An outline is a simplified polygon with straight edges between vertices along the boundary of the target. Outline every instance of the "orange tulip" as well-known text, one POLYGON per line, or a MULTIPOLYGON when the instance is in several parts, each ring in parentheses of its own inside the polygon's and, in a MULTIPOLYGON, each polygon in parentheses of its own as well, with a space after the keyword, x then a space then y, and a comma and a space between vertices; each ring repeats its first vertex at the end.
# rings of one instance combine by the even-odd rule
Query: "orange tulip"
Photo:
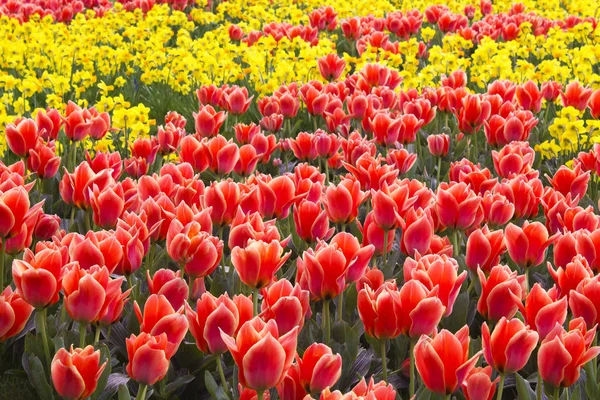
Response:
POLYGON ((415 365, 426 387, 433 392, 445 395, 455 392, 463 383, 477 362, 482 352, 477 353, 469 359, 469 328, 465 326, 454 335, 445 329, 439 332, 433 339, 425 335, 421 336, 414 349, 415 365))
POLYGON ((483 368, 479 367, 473 368, 462 384, 462 390, 466 400, 492 400, 494 396, 496 388, 496 383, 500 380, 497 378, 493 381, 491 380, 492 372, 491 365, 483 368))
POLYGON ((313 343, 304 352, 302 358, 297 357, 297 361, 300 374, 300 383, 308 393, 322 392, 325 388, 333 386, 339 380, 342 370, 342 357, 338 354, 334 354, 328 346, 318 343, 313 343))
POLYGON ((299 328, 295 328, 283 336, 279 336, 277 326, 274 319, 266 323, 257 317, 243 324, 235 339, 223 333, 221 335, 231 354, 239 370, 238 374, 239 382, 244 386, 257 391, 263 391, 274 387, 283 381, 287 372, 292 364, 296 349, 298 333, 299 328))
POLYGON ((487 273, 495 266, 499 264, 500 256, 506 251, 506 247, 503 230, 491 231, 486 226, 482 229, 475 229, 469 236, 467 242, 465 263, 470 270, 475 271, 480 268, 487 273))
POLYGON ((65 305, 70 317, 74 320, 81 323, 86 324, 96 320, 104 304, 106 296, 106 291, 110 278, 108 268, 95 266, 88 271, 80 268, 79 264, 74 264, 70 269, 63 277, 62 283, 65 305))
POLYGON ((571 291, 576 289, 581 281, 587 278, 593 278, 594 274, 588 264, 587 260, 582 255, 577 255, 565 266, 554 269, 550 263, 548 263, 548 270, 553 279, 557 284, 560 297, 569 296, 571 291))
POLYGON ((55 303, 59 300, 59 293, 62 287, 63 272, 66 268, 61 252, 57 250, 47 249, 41 251, 34 255, 29 249, 25 249, 24 260, 14 260, 12 268, 13 279, 18 291, 26 302, 38 309, 44 308, 55 303))
POLYGON ((88 346, 82 349, 80 348, 74 349, 72 345, 69 352, 64 348, 59 349, 53 359, 51 365, 51 376, 54 387, 60 396, 66 399, 85 399, 92 395, 96 389, 98 381, 106 366, 108 361, 100 365, 100 350, 94 351, 93 346, 88 346))
POLYGON ((144 306, 144 310, 143 314, 137 302, 134 302, 134 310, 140 325, 140 331, 144 332, 156 337, 165 334, 169 343, 169 347, 166 352, 167 358, 171 358, 175 353, 186 335, 188 328, 188 321, 184 314, 184 308, 182 307, 177 311, 175 311, 165 296, 153 294, 149 297, 144 306))
POLYGON ((438 289, 437 297, 445 308, 444 316, 449 316, 452 312, 454 303, 467 276, 467 271, 458 274, 458 264, 455 259, 444 255, 433 254, 429 255, 421 256, 417 254, 416 259, 406 258, 404 265, 404 277, 407 282, 412 279, 417 280, 424 284, 428 290, 432 290, 437 287, 438 289))
POLYGON ((147 333, 143 332, 137 336, 133 334, 126 340, 127 353, 129 362, 126 367, 127 374, 134 380, 143 385, 152 385, 161 380, 166 376, 169 368, 169 354, 175 354, 174 345, 169 342, 165 333, 158 336, 153 336, 147 333))
POLYGON ((263 296, 261 317, 266 321, 273 319, 276 321, 279 333, 283 335, 297 326, 302 329, 305 319, 310 316, 311 312, 310 307, 310 293, 306 290, 302 290, 298 283, 294 286, 286 279, 281 279, 262 291, 263 296))
POLYGON ((538 342, 538 333, 523 324, 523 322, 516 318, 509 320, 503 317, 499 321, 490 336, 490 332, 486 321, 482 326, 482 344, 484 356, 487 363, 502 374, 511 373, 515 373, 524 367, 527 363, 531 354, 536 347, 538 342))
POLYGON ((287 260, 291 256, 291 252, 283 254, 284 249, 278 240, 274 240, 269 243, 261 241, 251 241, 244 249, 237 247, 232 250, 231 257, 231 261, 243 283, 252 288, 257 289, 263 288, 269 285, 272 281, 275 274, 287 260))
POLYGON ((7 286, 0 296, 0 343, 20 333, 24 328, 34 308, 21 298, 21 296, 18 292, 14 292, 10 286, 7 286))
POLYGON ((189 323, 190 331, 195 339, 197 347, 203 352, 213 354, 220 354, 227 351, 227 347, 221 336, 221 332, 227 335, 235 336, 243 324, 252 318, 253 310, 252 302, 248 297, 241 295, 230 299, 228 295, 224 294, 217 298, 208 292, 205 292, 197 302, 196 309, 196 313, 186 302, 186 316, 189 323))
POLYGON ((549 237, 546 227, 538 221, 530 223, 526 220, 521 228, 511 223, 506 227, 505 234, 506 239, 505 241, 508 252, 512 260, 519 266, 523 268, 534 267, 542 263, 546 256, 546 248, 558 238, 558 234, 549 237))
POLYGON ((481 294, 477 306, 477 310, 487 319, 491 321, 499 321, 502 317, 511 318, 514 316, 518 309, 519 304, 515 300, 515 298, 522 299, 526 293, 525 282, 525 275, 518 276, 516 271, 512 272, 508 266, 498 265, 491 269, 489 276, 487 278, 482 270, 478 268, 478 273, 482 288, 481 294))
POLYGON ((537 361, 540 375, 545 382, 555 387, 568 387, 574 384, 578 380, 582 366, 600 354, 600 347, 596 346, 591 346, 595 335, 595 327, 588 331, 585 327, 585 322, 580 319, 574 319, 569 324, 569 331, 567 331, 561 326, 557 324, 542 343, 538 352, 538 357, 537 361))
POLYGON ((182 277, 180 271, 175 272, 168 269, 160 269, 155 272, 153 277, 150 276, 150 272, 146 270, 148 287, 150 294, 164 295, 175 310, 179 310, 185 303, 188 298, 189 292, 188 285, 182 277))
POLYGON ((526 298, 524 307, 520 298, 513 296, 518 305, 526 323, 534 330, 538 332, 540 341, 544 339, 557 323, 562 325, 566 319, 567 315, 567 298, 565 297, 558 299, 558 292, 555 286, 546 292, 538 283, 535 283, 526 298))

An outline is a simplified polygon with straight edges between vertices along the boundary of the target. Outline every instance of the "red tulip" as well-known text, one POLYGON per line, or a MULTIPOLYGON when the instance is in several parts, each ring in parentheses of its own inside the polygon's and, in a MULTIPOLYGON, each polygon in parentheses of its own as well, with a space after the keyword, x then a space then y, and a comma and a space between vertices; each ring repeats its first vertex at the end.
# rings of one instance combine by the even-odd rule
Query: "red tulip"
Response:
POLYGON ((16 125, 11 123, 6 125, 5 131, 6 137, 6 142, 11 151, 16 155, 22 158, 28 157, 30 150, 34 150, 38 142, 38 127, 35 121, 32 119, 23 118, 16 121, 16 125))
POLYGON ((57 250, 47 249, 38 252, 34 255, 29 249, 26 249, 22 260, 17 259, 13 261, 12 272, 14 282, 18 291, 24 300, 32 306, 38 309, 44 308, 55 303, 59 300, 59 293, 62 287, 63 272, 65 268, 65 264, 61 252, 57 250))
POLYGON ((476 229, 468 237, 466 248, 466 256, 465 260, 466 266, 471 270, 476 272, 479 267, 486 273, 490 272, 491 268, 499 264, 501 255, 506 251, 506 244, 504 238, 504 233, 502 230, 490 231, 487 226, 482 229, 476 229))
POLYGON ((235 336, 243 324, 252 318, 253 310, 252 301, 247 297, 241 295, 235 296, 232 301, 226 293, 217 298, 208 292, 204 292, 198 300, 196 306, 197 313, 186 303, 186 316, 190 327, 190 331, 195 339, 198 349, 206 353, 215 354, 220 354, 227 351, 227 346, 221 336, 221 332, 227 335, 235 336))
POLYGON ((517 101, 522 108, 526 110, 529 110, 535 113, 539 113, 541 109, 541 103, 543 98, 541 93, 536 83, 530 80, 528 80, 525 84, 516 86, 516 97, 517 101))
POLYGON ((184 266, 185 273, 194 278, 200 278, 211 274, 218 266, 222 256, 223 248, 223 242, 217 238, 201 230, 201 226, 198 222, 193 221, 184 226, 176 219, 171 222, 167 236, 167 251, 170 257, 177 263, 184 266))
POLYGON ((227 117, 227 113, 221 111, 217 113, 211 105, 201 105, 198 113, 193 113, 195 124, 196 133, 201 137, 209 137, 216 136, 221 126, 227 117))
POLYGON ((590 108, 590 113, 593 118, 598 119, 600 118, 600 90, 596 89, 590 97, 588 104, 589 110, 590 108))
POLYGON ((171 358, 176 352, 180 344, 186 335, 188 328, 188 321, 184 315, 184 308, 182 307, 176 312, 164 295, 150 295, 144 306, 144 311, 142 312, 137 302, 134 302, 134 310, 140 325, 140 331, 144 332, 156 337, 165 334, 170 345, 166 352, 167 358, 171 358))
POLYGON ((342 368, 342 357, 338 354, 334 354, 328 346, 318 343, 312 343, 304 352, 302 358, 297 358, 300 375, 300 383, 308 393, 316 393, 321 392, 327 388, 334 386, 341 376, 342 368))
POLYGON ((341 58, 335 53, 331 53, 326 56, 318 59, 317 61, 320 74, 325 79, 329 81, 333 81, 338 79, 342 74, 346 66, 345 60, 341 58))
POLYGON ((477 305, 477 309, 487 320, 494 321, 498 321, 503 317, 512 318, 518 310, 518 305, 514 298, 522 299, 526 291, 525 284, 525 275, 518 276, 516 271, 511 271, 510 268, 504 265, 497 265, 491 269, 489 276, 486 278, 482 270, 478 269, 479 278, 482 286, 482 291, 477 305))
POLYGON ((82 349, 78 348, 74 349, 72 345, 69 352, 64 348, 59 349, 53 359, 51 365, 51 376, 54 387, 60 396, 66 399, 85 399, 92 395, 96 389, 99 380, 107 364, 107 361, 100 365, 100 350, 94 351, 94 347, 90 345, 82 349))
POLYGON ((257 289, 263 288, 269 285, 272 281, 275 274, 287 260, 291 255, 291 251, 283 255, 284 249, 279 241, 275 240, 268 243, 261 241, 252 241, 244 248, 237 247, 231 250, 231 261, 243 283, 252 288, 257 289))
POLYGON ((477 367, 472 369, 462 384, 462 390, 466 400, 492 400, 494 396, 497 382, 500 380, 497 377, 493 382, 491 379, 493 370, 490 365, 486 367, 477 367))
POLYGON ((502 374, 517 372, 526 365, 533 351, 536 347, 538 342, 538 333, 523 324, 523 322, 516 318, 509 320, 503 317, 498 322, 491 335, 487 324, 485 321, 482 326, 482 342, 483 352, 486 362, 502 374))
POLYGON ((150 294, 164 295, 175 310, 179 310, 185 303, 189 295, 189 289, 187 284, 181 276, 180 271, 174 272, 168 269, 159 269, 154 274, 152 278, 150 275, 150 271, 146 271, 147 277, 148 287, 150 294))
POLYGON ((56 109, 49 108, 47 109, 38 111, 35 117, 36 123, 38 127, 38 131, 40 136, 43 140, 48 141, 53 140, 57 140, 59 131, 62 126, 64 122, 61 115, 56 109))
POLYGON ((175 346, 169 342, 165 333, 158 336, 153 336, 147 333, 143 332, 136 336, 133 333, 126 341, 127 352, 129 361, 126 367, 127 374, 134 380, 145 385, 152 385, 161 380, 165 377, 168 371, 170 357, 166 354, 174 354, 173 347, 175 346))
POLYGON ((567 315, 567 298, 565 297, 558 299, 556 287, 552 288, 546 292, 538 283, 535 283, 526 298, 524 307, 522 306, 521 299, 514 297, 518 304, 526 323, 534 330, 538 332, 541 342, 557 323, 562 325, 566 319, 567 315))
MULTIPOLYGON (((600 314, 598 311, 598 307, 600 307, 600 277, 598 275, 592 278, 584 278, 575 289, 570 291, 569 298, 569 306, 574 318, 582 318, 589 329, 593 329, 597 325, 600 314)), ((565 298, 561 299, 566 301, 565 298)))
POLYGON ((373 134, 375 142, 380 145, 385 147, 393 145, 399 140, 400 131, 403 125, 402 119, 398 118, 392 118, 388 112, 381 111, 373 115, 369 120, 370 128, 373 134))
POLYGON ((43 202, 38 203, 32 207, 30 207, 29 195, 23 186, 18 186, 0 193, 0 238, 8 239, 16 236, 23 231, 23 225, 31 222, 35 223, 38 217, 38 213, 42 206, 43 202))
POLYGON ((523 268, 534 267, 542 263, 546 256, 546 248, 558 238, 558 234, 550 237, 544 225, 537 221, 530 223, 526 220, 521 228, 511 223, 506 227, 505 234, 506 238, 505 242, 511 259, 519 266, 523 268))
POLYGON ((227 111, 234 115, 241 115, 245 113, 248 109, 251 103, 254 96, 248 97, 248 91, 246 87, 240 87, 234 86, 228 90, 224 91, 221 103, 227 111))
POLYGON ((424 254, 429 251, 434 232, 434 223, 431 214, 431 209, 424 210, 420 208, 416 209, 410 208, 403 219, 400 222, 402 232, 401 243, 400 243, 402 252, 407 255, 413 257, 415 253, 424 254))
POLYGON ((374 220, 378 227, 385 231, 395 230, 400 225, 401 217, 398 211, 404 211, 398 209, 398 206, 387 190, 386 191, 382 190, 376 191, 372 190, 371 194, 374 220))
POLYGON ((287 333, 297 326, 302 329, 305 319, 311 314, 310 305, 310 294, 307 290, 303 290, 297 282, 294 287, 287 279, 281 279, 262 291, 263 296, 261 318, 266 321, 273 319, 276 321, 279 333, 283 334, 287 333))
POLYGON ((444 316, 449 316, 452 312, 454 303, 467 276, 467 271, 458 274, 458 265, 456 260, 445 255, 432 254, 423 256, 416 254, 415 259, 409 258, 406 259, 404 265, 404 275, 405 281, 413 280, 417 280, 426 286, 428 290, 438 289, 437 297, 445 308, 444 316))
POLYGON ((535 153, 534 149, 530 147, 528 142, 511 142, 503 147, 500 152, 492 151, 492 157, 496 173, 501 177, 506 178, 511 178, 517 175, 526 174, 532 171, 532 167, 535 159, 535 153))
POLYGON ((334 223, 349 224, 358 216, 359 207, 369 195, 361 191, 360 184, 357 180, 347 178, 340 181, 338 185, 331 184, 327 187, 323 201, 324 207, 330 221, 334 223))
POLYGON ((375 247, 371 245, 361 246, 357 238, 352 234, 344 232, 340 232, 333 237, 330 242, 331 245, 336 245, 343 252, 346 262, 346 282, 350 283, 354 282, 363 276, 374 253, 375 247))
POLYGON ((430 391, 444 395, 453 393, 462 385, 481 355, 481 351, 469 359, 469 328, 465 325, 455 335, 444 329, 433 338, 423 335, 416 344, 414 349, 415 365, 425 385, 430 391))
POLYGON ((329 221, 326 212, 321 208, 321 204, 302 199, 299 204, 295 204, 293 214, 296 232, 300 238, 308 243, 313 243, 319 240, 328 240, 334 232, 335 228, 329 228, 329 221))
POLYGON ((105 188, 101 193, 99 187, 94 184, 93 188, 88 188, 90 201, 92 207, 94 223, 99 227, 107 229, 115 227, 119 218, 124 210, 125 204, 123 189, 120 184, 115 184, 117 185, 105 188))
POLYGON ((300 369, 297 363, 294 363, 288 370, 286 375, 281 383, 277 387, 277 392, 280 399, 293 400, 306 400, 306 397, 309 395, 301 384, 300 381, 300 369))
POLYGON ((35 148, 29 150, 27 161, 28 169, 31 171, 35 172, 40 179, 49 179, 54 177, 58 171, 61 161, 61 157, 56 155, 55 145, 54 142, 45 143, 39 142, 35 148))
POLYGON ((240 200, 241 193, 238 185, 230 179, 229 179, 217 182, 214 182, 205 190, 203 198, 203 204, 204 208, 211 207, 210 213, 213 223, 220 226, 227 225, 231 222, 237 210, 240 200))
POLYGON ((583 111, 587 108, 588 102, 592 95, 593 91, 592 89, 583 86, 577 81, 571 81, 567 86, 564 92, 561 91, 560 94, 563 106, 566 107, 571 106, 575 108, 580 111, 583 111))
POLYGON ((0 343, 20 333, 24 328, 34 308, 26 302, 18 292, 14 292, 10 286, 7 286, 0 296, 0 343))
POLYGON ((257 317, 243 324, 235 339, 222 332, 221 335, 239 369, 238 376, 239 382, 244 386, 259 391, 267 390, 276 386, 283 381, 287 372, 292 364, 296 349, 298 332, 298 327, 284 335, 280 336, 275 321, 264 322, 257 317))
POLYGON ((266 182, 259 180, 258 185, 259 210, 264 219, 268 219, 272 218, 283 219, 287 217, 291 205, 298 199, 295 195, 295 187, 294 182, 289 176, 283 175, 266 182))
POLYGON ((548 271, 557 285, 560 297, 569 296, 571 291, 576 289, 580 282, 587 278, 593 278, 594 274, 585 258, 581 255, 577 255, 565 266, 554 269, 548 261, 548 271))
POLYGON ((472 134, 478 131, 483 124, 485 120, 487 120, 491 112, 491 104, 486 100, 482 100, 482 95, 472 94, 474 95, 467 94, 462 100, 462 107, 460 107, 458 112, 456 112, 457 116, 459 129, 466 134, 472 134))
POLYGON ((75 264, 71 268, 64 276, 62 282, 65 306, 70 317, 79 323, 86 324, 96 320, 104 304, 106 296, 106 291, 110 279, 108 269, 104 267, 93 266, 89 271, 80 268, 79 264, 75 264))
POLYGON ((348 269, 350 264, 343 251, 338 244, 332 244, 328 245, 321 241, 314 252, 311 248, 303 253, 303 257, 297 259, 297 274, 296 281, 300 283, 303 288, 309 290, 313 299, 318 300, 322 299, 329 300, 335 298, 345 289, 348 269))
POLYGON ((81 268, 88 270, 95 265, 101 266, 106 266, 110 273, 114 271, 123 258, 123 248, 115 236, 101 231, 99 232, 88 232, 85 236, 75 233, 70 233, 63 238, 62 243, 68 247, 69 256, 71 261, 77 261, 81 268))
POLYGON ((540 375, 545 382, 556 387, 568 387, 574 384, 578 380, 582 366, 600 354, 600 347, 596 346, 591 346, 595 333, 595 327, 588 331, 585 328, 585 323, 579 319, 575 319, 570 322, 568 331, 558 324, 542 343, 538 352, 538 357, 537 361, 540 375))
POLYGON ((548 178, 554 189, 564 195, 570 194, 572 198, 583 198, 587 190, 590 174, 589 172, 583 172, 580 165, 576 165, 572 170, 565 166, 562 166, 557 170, 552 178, 548 178))
POLYGON ((395 230, 385 231, 376 224, 373 211, 371 211, 367 216, 363 225, 358 225, 363 237, 362 246, 372 245, 375 247, 375 251, 374 255, 380 255, 391 250, 393 244, 393 240, 395 236, 395 230), (387 247, 384 249, 384 235, 387 235, 387 247))
POLYGON ((398 336, 402 333, 400 323, 403 311, 400 294, 394 284, 380 286, 377 290, 367 287, 359 291, 357 304, 359 315, 367 333, 372 337, 382 340, 392 339, 398 336))
POLYGON ((132 290, 131 288, 122 293, 121 287, 124 277, 109 280, 106 290, 106 294, 104 303, 97 317, 96 322, 101 326, 108 326, 120 320, 124 306, 128 302, 129 298, 128 297, 132 290))
POLYGON ((429 150, 432 155, 436 157, 443 157, 447 155, 449 151, 450 138, 449 135, 443 134, 439 134, 437 135, 431 135, 427 137, 427 141, 429 150))
POLYGON ((513 218, 515 207, 503 194, 487 192, 483 197, 482 204, 484 215, 484 221, 488 223, 491 226, 502 226, 504 225, 513 218))
POLYGON ((373 267, 366 272, 356 283, 356 289, 358 293, 363 289, 368 287, 375 291, 381 287, 384 283, 385 278, 384 277, 383 272, 375 267, 373 267))
POLYGON ((483 210, 481 206, 481 197, 479 197, 464 183, 447 184, 443 181, 437 191, 436 204, 436 211, 441 224, 450 229, 456 229, 465 230, 474 226, 478 225, 483 218, 483 210))

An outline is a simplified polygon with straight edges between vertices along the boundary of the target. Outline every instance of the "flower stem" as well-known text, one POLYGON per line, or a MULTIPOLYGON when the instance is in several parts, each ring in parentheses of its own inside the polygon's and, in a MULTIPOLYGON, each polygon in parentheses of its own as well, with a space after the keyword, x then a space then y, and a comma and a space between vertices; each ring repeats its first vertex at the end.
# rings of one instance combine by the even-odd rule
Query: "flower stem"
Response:
POLYGON ((387 230, 384 230, 383 247, 383 268, 385 269, 387 262, 387 256, 388 238, 388 234, 387 230))
POLYGON ((259 289, 254 287, 252 296, 253 304, 253 315, 255 318, 258 314, 258 305, 259 289))
POLYGON ((440 185, 441 169, 442 157, 438 157, 437 166, 436 184, 436 188, 438 188, 440 185))
POLYGON ((501 400, 503 392, 505 379, 505 375, 506 374, 502 373, 500 375, 500 380, 498 388, 497 396, 496 398, 497 400, 501 400))
POLYGON ((224 390, 228 397, 229 397, 229 390, 227 380, 226 380, 222 366, 222 358, 221 354, 217 354, 219 355, 215 355, 215 359, 217 366, 218 371, 224 390))
POLYGON ((46 360, 46 365, 49 366, 51 360, 46 327, 47 309, 43 308, 44 309, 36 311, 36 328, 41 337, 45 356, 46 360))
POLYGON ((387 383, 388 376, 387 367, 386 345, 386 341, 381 339, 380 344, 380 354, 381 354, 383 377, 383 381, 387 383))
POLYGON ((94 346, 96 346, 98 344, 100 339, 100 335, 101 329, 99 325, 96 325, 95 335, 94 342, 94 346))
POLYGON ((556 386, 558 387, 555 387, 554 392, 554 396, 552 397, 556 400, 559 400, 560 398, 560 387, 556 386))
POLYGON ((343 313, 344 295, 344 291, 342 290, 339 295, 338 298, 337 318, 337 321, 340 321, 340 323, 343 319, 343 313))
POLYGON ((144 400, 146 396, 147 387, 148 386, 144 384, 140 384, 136 398, 136 400, 144 400))
POLYGON ((413 397, 415 393, 415 364, 414 349, 416 342, 416 340, 411 338, 410 345, 410 352, 409 356, 410 362, 410 369, 409 392, 409 398, 413 397))
POLYGON ((86 334, 87 327, 86 324, 80 323, 79 325, 80 343, 80 348, 82 348, 82 350, 85 346, 85 342, 86 334))
POLYGON ((261 391, 257 391, 257 400, 263 400, 263 392, 261 391))
POLYGON ((324 334, 324 344, 328 345, 330 341, 330 323, 329 308, 329 304, 330 300, 323 299, 323 307, 322 314, 324 334))

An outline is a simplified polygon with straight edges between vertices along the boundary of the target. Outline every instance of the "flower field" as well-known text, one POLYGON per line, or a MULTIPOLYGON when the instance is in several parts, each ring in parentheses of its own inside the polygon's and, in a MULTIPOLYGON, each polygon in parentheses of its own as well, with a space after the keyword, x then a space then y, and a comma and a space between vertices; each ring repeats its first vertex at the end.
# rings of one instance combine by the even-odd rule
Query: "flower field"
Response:
POLYGON ((600 399, 597 324, 600 319, 600 7, 592 1, 380 0, 0 0, 0 399, 52 399, 379 400, 600 399))

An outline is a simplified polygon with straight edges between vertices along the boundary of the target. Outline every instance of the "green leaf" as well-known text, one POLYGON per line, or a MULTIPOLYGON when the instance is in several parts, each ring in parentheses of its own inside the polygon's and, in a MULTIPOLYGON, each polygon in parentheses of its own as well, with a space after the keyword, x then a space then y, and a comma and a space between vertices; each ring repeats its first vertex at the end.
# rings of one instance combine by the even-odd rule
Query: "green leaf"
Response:
POLYGON ((218 385, 212 375, 209 371, 205 371, 205 384, 208 391, 211 395, 211 397, 217 400, 229 400, 227 395, 225 393, 223 388, 218 385))
MULTIPOLYGON (((103 392, 99 395, 99 400, 107 400, 112 398, 115 393, 119 392, 119 399, 121 399, 121 386, 125 386, 126 393, 129 395, 129 392, 127 388, 127 382, 131 379, 127 375, 119 373, 113 373, 109 375, 105 388, 103 392)), ((129 399, 130 397, 126 397, 124 398, 129 399)))
POLYGON ((179 377, 175 380, 167 385, 165 389, 166 391, 165 395, 169 395, 173 392, 193 381, 196 377, 192 375, 185 375, 179 377))
POLYGON ((118 400, 131 400, 131 396, 128 388, 126 384, 120 384, 118 388, 118 400))
POLYGON ((25 368, 28 372, 30 384, 35 388, 40 400, 54 400, 54 391, 48 382, 46 376, 43 366, 39 358, 34 354, 29 354, 27 357, 28 368, 25 368))
POLYGON ((444 328, 445 328, 452 332, 456 332, 466 324, 470 301, 469 297, 469 293, 465 291, 458 296, 455 302, 453 307, 452 312, 448 317, 443 320, 444 328))
POLYGON ((432 392, 426 389, 425 385, 421 385, 415 394, 415 398, 421 400, 431 400, 432 398, 432 392))
POLYGON ((595 384, 593 376, 592 367, 591 363, 587 363, 584 368, 586 374, 585 385, 585 391, 589 399, 595 399, 599 398, 598 385, 595 384))
POLYGON ((107 384, 109 377, 111 373, 111 360, 110 351, 107 345, 104 344, 100 346, 101 355, 100 362, 102 365, 106 361, 106 365, 103 372, 100 377, 98 381, 97 387, 95 391, 90 398, 92 400, 96 400, 104 390, 107 384))
POLYGON ((517 373, 515 373, 516 386, 518 398, 524 400, 528 399, 535 400, 536 398, 536 393, 532 389, 529 382, 522 377, 522 376, 517 373))

